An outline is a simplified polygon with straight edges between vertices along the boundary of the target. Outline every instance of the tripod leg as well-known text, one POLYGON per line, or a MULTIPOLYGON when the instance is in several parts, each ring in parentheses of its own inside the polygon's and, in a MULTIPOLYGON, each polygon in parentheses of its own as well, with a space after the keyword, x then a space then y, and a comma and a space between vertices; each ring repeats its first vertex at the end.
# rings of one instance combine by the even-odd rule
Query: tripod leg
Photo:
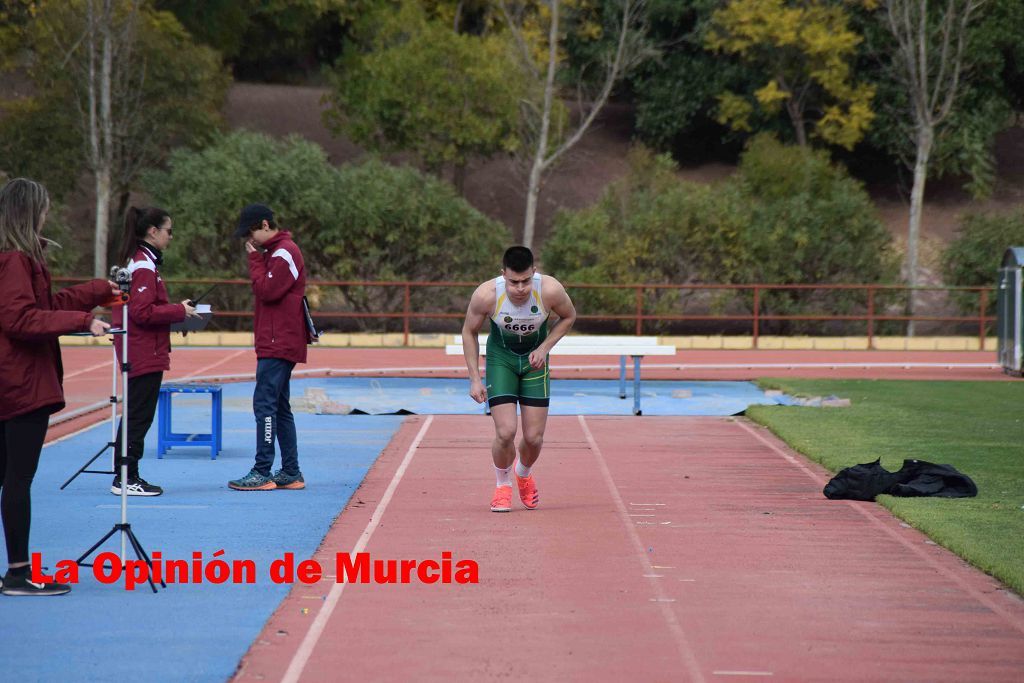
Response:
MULTIPOLYGON (((145 561, 149 568, 149 575, 148 580, 154 593, 158 592, 152 578, 153 574, 153 565, 152 561, 129 526, 126 530, 129 539, 135 551, 137 558, 145 561)), ((166 588, 166 583, 161 579, 161 586, 166 588)))
MULTIPOLYGON (((66 481, 60 486, 60 490, 65 489, 76 477, 82 473, 101 455, 109 448, 114 448, 115 444, 111 442, 108 443, 66 481)), ((106 472, 97 472, 102 473, 106 474, 106 472)), ((108 473, 113 475, 113 472, 108 473)))
POLYGON ((82 562, 115 533, 118 531, 121 525, 115 524, 113 528, 81 556, 76 560, 76 564, 83 566, 90 566, 92 565, 82 562))

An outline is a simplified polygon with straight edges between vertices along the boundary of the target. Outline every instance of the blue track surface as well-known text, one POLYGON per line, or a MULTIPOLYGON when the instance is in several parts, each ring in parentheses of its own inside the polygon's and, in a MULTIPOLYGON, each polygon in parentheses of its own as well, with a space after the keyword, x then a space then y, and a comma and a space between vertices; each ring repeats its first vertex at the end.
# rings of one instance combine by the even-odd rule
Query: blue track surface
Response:
MULTIPOLYGON (((341 509, 400 424, 402 418, 297 414, 301 465, 308 487, 305 491, 233 492, 225 483, 246 473, 252 464, 255 429, 251 410, 225 406, 224 450, 217 460, 210 460, 208 449, 173 449, 162 461, 154 458, 156 427, 150 433, 141 475, 168 491, 159 498, 129 498, 129 521, 147 552, 160 551, 166 559, 187 559, 200 550, 208 562, 217 550, 224 549, 224 559, 253 559, 257 568, 256 585, 178 584, 153 595, 147 585, 128 593, 122 586, 98 584, 86 567, 70 596, 50 598, 0 597, 6 636, 0 640, 0 658, 5 680, 96 681, 129 676, 151 681, 225 681, 291 586, 272 584, 267 577, 270 562, 291 550, 299 561, 310 557, 341 509)), ((111 435, 108 423, 45 448, 33 489, 32 549, 43 554, 44 564, 52 568, 59 559, 76 559, 120 520, 119 498, 109 493, 110 476, 83 473, 63 491, 57 490, 111 435)), ((208 408, 175 405, 175 424, 208 421, 208 408)), ((116 535, 99 550, 120 551, 116 535)), ((242 394, 252 392, 252 384, 225 387, 242 394)))
MULTIPOLYGON (((106 680, 119 675, 135 675, 150 681, 223 681, 230 677, 240 659, 291 586, 270 583, 269 563, 291 551, 298 561, 310 557, 332 523, 401 423, 402 417, 377 415, 402 410, 417 413, 482 413, 482 408, 468 397, 466 380, 393 378, 293 380, 292 397, 299 432, 300 462, 308 487, 305 491, 233 492, 225 483, 246 473, 253 463, 255 426, 251 410, 252 383, 224 384, 224 451, 213 461, 207 448, 175 448, 160 461, 155 457, 156 425, 150 431, 141 474, 167 491, 163 497, 129 499, 129 521, 147 552, 160 551, 165 559, 188 559, 198 550, 207 562, 222 548, 225 560, 252 559, 257 567, 256 585, 177 584, 152 595, 147 585, 128 593, 119 585, 100 585, 86 567, 70 596, 43 599, 0 597, 0 610, 8 630, 0 643, 0 660, 6 679, 15 671, 17 680, 106 680), (323 414, 339 407, 354 407, 372 416, 323 414)), ((110 476, 83 473, 62 492, 58 487, 110 438, 108 422, 45 448, 33 489, 32 551, 42 552, 44 564, 52 569, 59 559, 75 560, 120 520, 119 498, 109 493, 110 476)), ((645 382, 642 389, 644 415, 732 415, 755 403, 777 403, 751 384, 735 382, 645 382)), ((632 396, 619 400, 617 381, 554 380, 552 414, 631 414, 632 396)), ((209 396, 178 395, 174 401, 174 431, 199 432, 209 429, 209 396)), ((96 552, 120 550, 116 535, 96 552)), ((104 454, 93 469, 107 468, 110 455, 104 454)))

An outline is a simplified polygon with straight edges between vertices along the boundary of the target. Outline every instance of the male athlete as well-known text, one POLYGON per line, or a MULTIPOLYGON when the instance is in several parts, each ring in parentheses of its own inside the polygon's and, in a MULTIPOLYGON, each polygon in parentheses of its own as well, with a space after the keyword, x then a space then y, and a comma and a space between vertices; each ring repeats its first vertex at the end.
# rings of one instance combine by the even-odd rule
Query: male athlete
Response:
POLYGON ((496 432, 492 447, 492 457, 497 479, 497 487, 489 509, 494 512, 509 512, 511 508, 513 467, 521 501, 528 510, 536 508, 540 499, 531 470, 540 454, 549 406, 550 386, 548 355, 551 349, 571 328, 576 318, 576 311, 563 286, 553 277, 536 273, 532 251, 525 247, 513 246, 504 253, 502 275, 481 284, 472 295, 463 329, 463 345, 470 382, 470 396, 479 403, 488 401, 496 432), (480 376, 478 334, 489 317, 490 329, 486 350, 486 388, 480 376), (517 430, 517 403, 521 406, 522 428, 518 463, 514 441, 517 430), (559 318, 549 330, 548 319, 552 312, 559 318))

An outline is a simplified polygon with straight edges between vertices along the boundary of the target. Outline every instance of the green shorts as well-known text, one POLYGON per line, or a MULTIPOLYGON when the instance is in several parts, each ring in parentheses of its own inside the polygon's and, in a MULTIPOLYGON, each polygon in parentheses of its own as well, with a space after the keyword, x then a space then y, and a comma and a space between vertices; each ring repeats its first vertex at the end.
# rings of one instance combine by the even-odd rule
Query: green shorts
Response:
POLYGON ((517 402, 522 405, 541 407, 549 407, 550 383, 549 364, 547 360, 541 369, 533 369, 529 363, 529 354, 521 355, 514 353, 495 344, 487 343, 485 381, 489 406, 493 406, 517 402))

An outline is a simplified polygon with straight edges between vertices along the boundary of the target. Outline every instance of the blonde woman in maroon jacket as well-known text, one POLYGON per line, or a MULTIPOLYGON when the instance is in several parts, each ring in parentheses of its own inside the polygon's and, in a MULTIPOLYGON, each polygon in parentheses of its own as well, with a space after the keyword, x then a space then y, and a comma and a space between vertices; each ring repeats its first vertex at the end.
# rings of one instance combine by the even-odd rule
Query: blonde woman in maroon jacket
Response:
POLYGON ((34 583, 30 575, 29 535, 31 515, 30 491, 47 431, 49 416, 65 407, 62 385, 63 373, 58 336, 74 332, 90 332, 97 337, 106 333, 110 325, 93 317, 91 311, 117 293, 116 285, 104 280, 95 280, 53 293, 45 256, 47 241, 41 234, 49 209, 48 193, 42 184, 18 177, 0 188, 0 365, 0 503, 9 567, 0 590, 5 595, 57 595, 70 592, 70 586, 54 583, 34 583))
MULTIPOLYGON (((162 209, 154 207, 140 208, 130 207, 126 214, 120 261, 132 273, 130 298, 128 304, 128 358, 130 365, 127 394, 128 402, 127 494, 134 496, 157 496, 163 492, 162 488, 146 481, 139 475, 139 461, 143 456, 145 437, 154 419, 163 373, 170 369, 170 324, 198 315, 187 300, 174 304, 169 303, 166 288, 158 269, 162 262, 162 255, 173 239, 173 225, 170 215, 162 209)), ((115 463, 115 475, 110 491, 118 496, 121 492, 120 467, 121 461, 119 456, 115 463)), ((121 326, 123 307, 115 307, 112 321, 121 326)), ((117 431, 115 454, 122 455, 120 426, 117 431)), ((116 339, 114 343, 121 354, 121 339, 116 339)))

